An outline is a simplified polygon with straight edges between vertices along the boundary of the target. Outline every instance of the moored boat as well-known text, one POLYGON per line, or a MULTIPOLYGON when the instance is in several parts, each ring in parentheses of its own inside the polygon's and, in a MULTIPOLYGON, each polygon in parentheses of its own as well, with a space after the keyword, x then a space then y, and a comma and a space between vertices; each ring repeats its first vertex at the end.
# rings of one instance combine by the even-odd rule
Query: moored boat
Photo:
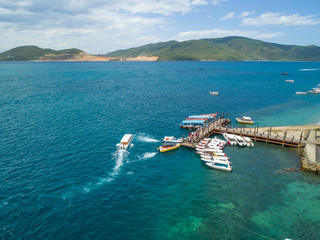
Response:
POLYGON ((121 149, 127 149, 129 146, 132 140, 132 134, 125 134, 121 140, 119 144, 116 145, 121 149))
POLYGON ((238 146, 243 147, 247 146, 247 144, 244 139, 240 136, 238 135, 234 135, 235 139, 237 142, 238 146))
POLYGON ((243 137, 246 142, 248 147, 254 147, 254 144, 252 140, 248 137, 243 137))
POLYGON ((234 146, 232 145, 237 145, 237 144, 236 140, 235 140, 233 135, 231 134, 223 133, 223 136, 229 145, 234 146))
POLYGON ((244 116, 241 118, 236 118, 236 120, 238 123, 245 124, 252 124, 250 125, 254 124, 254 123, 251 118, 252 117, 248 117, 244 116))
POLYGON ((289 82, 293 83, 295 81, 291 79, 288 79, 284 81, 289 82))
POLYGON ((227 161, 215 160, 211 162, 206 162, 205 164, 209 167, 220 170, 225 171, 232 171, 232 167, 230 163, 230 162, 227 161))
POLYGON ((157 149, 161 152, 165 152, 179 148, 181 144, 179 143, 177 144, 169 145, 165 145, 161 146, 158 148, 157 149))
POLYGON ((179 139, 180 138, 176 138, 172 136, 166 136, 162 139, 163 145, 170 145, 180 143, 182 142, 181 138, 179 139))

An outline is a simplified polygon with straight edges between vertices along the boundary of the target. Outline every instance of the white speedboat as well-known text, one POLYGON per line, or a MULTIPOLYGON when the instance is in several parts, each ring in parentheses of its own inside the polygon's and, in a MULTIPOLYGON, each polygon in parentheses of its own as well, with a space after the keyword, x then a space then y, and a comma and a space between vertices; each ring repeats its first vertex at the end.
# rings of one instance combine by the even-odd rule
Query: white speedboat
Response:
POLYGON ((228 156, 223 152, 221 153, 213 153, 214 156, 228 156))
POLYGON ((247 144, 242 137, 238 135, 234 135, 235 139, 237 142, 238 146, 243 147, 247 146, 247 144))
POLYGON ((215 160, 212 162, 206 162, 205 164, 209 167, 220 170, 225 171, 232 171, 232 167, 230 163, 231 162, 225 161, 215 160))
POLYGON ((226 145, 227 142, 223 140, 216 137, 215 137, 211 139, 211 142, 217 142, 223 145, 226 145))
POLYGON ((176 138, 172 136, 165 136, 162 140, 163 145, 168 145, 177 144, 182 142, 182 139, 176 138))
POLYGON ((116 145, 121 149, 127 149, 129 146, 132 140, 132 134, 125 134, 121 140, 119 144, 116 145))
POLYGON ((232 146, 235 145, 237 145, 237 143, 233 135, 231 134, 223 133, 223 135, 228 144, 232 146))
POLYGON ((252 117, 248 117, 244 116, 241 118, 236 118, 236 120, 238 123, 245 124, 249 124, 253 125, 254 123, 251 118, 252 117))
POLYGON ((286 81, 285 79, 285 82, 289 82, 293 83, 295 81, 291 79, 287 79, 286 81))
POLYGON ((252 140, 248 137, 243 137, 246 142, 248 147, 254 147, 254 144, 252 140))
POLYGON ((204 152, 213 153, 223 153, 223 150, 219 149, 215 149, 208 148, 204 149, 203 153, 204 152))
POLYGON ((212 158, 208 157, 201 157, 201 161, 206 162, 212 162, 217 161, 226 162, 224 163, 229 164, 229 160, 225 158, 217 157, 210 157, 212 158))
POLYGON ((295 94, 300 95, 305 95, 309 93, 307 92, 298 92, 300 91, 296 92, 295 94))
POLYGON ((229 161, 230 158, 226 157, 218 156, 208 155, 202 154, 201 156, 201 160, 204 161, 209 161, 218 160, 225 161, 229 161))
POLYGON ((208 92, 212 95, 219 95, 219 92, 215 91, 210 91, 208 92))
POLYGON ((207 146, 212 147, 219 147, 221 149, 225 148, 223 147, 225 146, 221 144, 216 142, 217 143, 211 143, 207 144, 207 146))

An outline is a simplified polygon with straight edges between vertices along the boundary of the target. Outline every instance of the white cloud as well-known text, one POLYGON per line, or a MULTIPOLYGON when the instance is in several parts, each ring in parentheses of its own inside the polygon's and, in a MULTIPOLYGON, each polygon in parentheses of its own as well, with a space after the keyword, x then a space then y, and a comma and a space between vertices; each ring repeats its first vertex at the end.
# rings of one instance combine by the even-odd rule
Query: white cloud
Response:
POLYGON ((221 21, 229 19, 239 18, 243 18, 255 13, 255 11, 245 11, 247 12, 242 12, 240 15, 236 16, 234 12, 230 12, 223 17, 218 20, 221 21))
POLYGON ((241 18, 249 16, 250 12, 251 11, 245 11, 247 12, 242 12, 239 17, 241 18))
POLYGON ((286 15, 279 13, 275 13, 267 12, 255 18, 244 18, 242 21, 242 25, 245 26, 254 26, 275 25, 295 26, 310 25, 316 25, 320 23, 320 19, 317 18, 313 15, 302 16, 299 14, 286 15))
POLYGON ((223 2, 229 1, 227 0, 212 0, 212 4, 215 6, 221 6, 223 2))
POLYGON ((197 31, 193 31, 181 32, 181 33, 177 35, 177 39, 181 41, 185 40, 196 39, 209 38, 213 38, 231 36, 240 36, 252 38, 257 39, 269 39, 277 37, 283 36, 286 34, 279 32, 266 32, 252 31, 236 29, 237 30, 226 30, 215 28, 216 29, 197 31))
POLYGON ((223 17, 219 19, 221 21, 229 19, 233 19, 235 17, 235 13, 234 12, 230 12, 223 17))

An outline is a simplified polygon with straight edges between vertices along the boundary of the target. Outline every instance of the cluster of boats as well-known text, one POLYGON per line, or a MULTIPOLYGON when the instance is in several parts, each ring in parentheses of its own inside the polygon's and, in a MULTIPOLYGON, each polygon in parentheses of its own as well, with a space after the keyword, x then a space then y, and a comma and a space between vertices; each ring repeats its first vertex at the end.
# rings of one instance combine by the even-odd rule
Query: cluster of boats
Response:
POLYGON ((223 136, 229 145, 234 146, 232 145, 237 145, 241 147, 254 147, 254 145, 251 139, 248 137, 241 136, 233 134, 223 133, 223 136))
POLYGON ((158 148, 157 149, 161 152, 165 152, 179 148, 181 145, 182 139, 180 138, 176 138, 172 136, 165 136, 162 140, 162 146, 161 146, 158 148))
POLYGON ((313 89, 307 92, 309 93, 316 94, 320 94, 320 85, 319 83, 318 87, 315 88, 311 88, 313 89))
POLYGON ((312 94, 320 94, 320 85, 319 83, 318 87, 314 88, 311 88, 313 89, 306 92, 299 92, 301 91, 296 92, 297 95, 301 95, 312 94))
POLYGON ((181 128, 195 128, 203 126, 207 123, 211 122, 212 121, 216 118, 217 114, 216 113, 214 114, 210 114, 192 115, 187 117, 180 125, 181 128))
POLYGON ((200 155, 202 161, 209 167, 220 170, 225 171, 232 171, 232 162, 231 164, 230 159, 224 152, 224 147, 226 146, 227 142, 223 140, 219 139, 215 137, 216 138, 205 138, 199 142, 196 146, 196 153, 200 155))

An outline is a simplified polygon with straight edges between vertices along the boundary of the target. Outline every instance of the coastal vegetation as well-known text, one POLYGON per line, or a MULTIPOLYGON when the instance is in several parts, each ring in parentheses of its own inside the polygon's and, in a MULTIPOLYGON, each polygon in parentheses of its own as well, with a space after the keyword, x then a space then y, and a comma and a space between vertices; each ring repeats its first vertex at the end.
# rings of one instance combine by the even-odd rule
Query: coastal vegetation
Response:
POLYGON ((56 51, 57 50, 47 49, 43 49, 36 46, 22 46, 20 47, 14 48, 5 52, 0 54, 0 61, 26 61, 47 60, 52 60, 63 59, 61 60, 71 59, 76 58, 74 57, 84 51, 75 48, 56 51))
POLYGON ((105 56, 127 58, 141 56, 159 56, 158 61, 163 61, 202 60, 233 61, 255 60, 286 61, 320 61, 320 47, 312 45, 308 46, 284 45, 265 42, 243 37, 227 37, 223 38, 219 38, 195 40, 186 41, 182 42, 172 41, 150 44, 134 48, 124 50, 120 50, 109 53, 105 56))
POLYGON ((43 49, 36 46, 21 46, 7 51, 0 54, 0 61, 107 61, 111 60, 132 61, 221 61, 320 61, 320 47, 313 45, 306 46, 286 45, 271 43, 243 37, 226 37, 224 38, 217 38, 185 41, 181 42, 176 41, 172 41, 149 44, 142 46, 124 50, 120 50, 97 56, 86 53, 83 51, 75 48, 56 51, 51 49, 43 49))

